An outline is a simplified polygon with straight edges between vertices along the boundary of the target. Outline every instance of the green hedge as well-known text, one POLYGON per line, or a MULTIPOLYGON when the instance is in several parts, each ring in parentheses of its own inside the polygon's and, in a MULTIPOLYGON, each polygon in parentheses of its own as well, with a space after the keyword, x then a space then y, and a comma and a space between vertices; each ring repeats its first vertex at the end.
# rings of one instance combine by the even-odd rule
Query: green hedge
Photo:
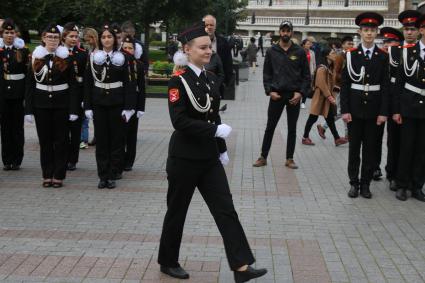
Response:
POLYGON ((149 61, 153 61, 151 62, 158 61, 167 61, 167 54, 162 50, 149 50, 149 61))
POLYGON ((164 47, 166 46, 166 42, 160 41, 151 41, 150 44, 150 46, 164 47))
POLYGON ((157 61, 153 63, 152 67, 152 71, 157 74, 165 75, 169 76, 172 74, 174 66, 174 64, 170 63, 169 63, 166 61, 157 61))

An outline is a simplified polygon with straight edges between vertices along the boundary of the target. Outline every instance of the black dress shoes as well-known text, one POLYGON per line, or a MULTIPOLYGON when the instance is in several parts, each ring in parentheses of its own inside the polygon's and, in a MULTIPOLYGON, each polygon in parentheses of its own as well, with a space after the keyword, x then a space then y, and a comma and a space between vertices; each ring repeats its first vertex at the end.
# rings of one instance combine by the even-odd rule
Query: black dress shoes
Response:
POLYGON ((390 183, 389 187, 391 191, 397 191, 397 185, 395 180, 391 180, 390 183))
POLYGON ((189 277, 189 275, 183 268, 179 267, 166 267, 161 265, 160 270, 163 273, 175 278, 182 279, 188 279, 189 277))
POLYGON ((109 181, 105 180, 100 180, 98 184, 98 188, 101 189, 103 189, 107 187, 107 182, 109 181))
POLYGON ((15 164, 11 164, 13 165, 10 165, 10 170, 16 171, 20 170, 20 165, 15 164))
POLYGON ((118 180, 122 179, 122 173, 117 173, 113 176, 112 180, 118 180))
POLYGON ((360 189, 358 184, 353 184, 350 189, 348 193, 348 196, 351 198, 357 198, 359 194, 359 191, 360 189))
POLYGON ((11 170, 12 166, 13 165, 7 164, 9 165, 4 165, 3 169, 4 171, 8 171, 11 170))
POLYGON ((360 194, 363 198, 367 198, 368 199, 372 198, 372 194, 371 194, 369 186, 371 185, 367 184, 361 184, 360 189, 360 194))
POLYGON ((420 201, 425 202, 425 195, 422 191, 421 189, 417 189, 412 191, 412 197, 420 201))
POLYGON ((132 166, 128 165, 129 166, 125 166, 123 170, 129 172, 127 171, 132 171, 132 166))
POLYGON ((267 273, 267 269, 255 269, 250 266, 249 265, 245 271, 234 271, 234 279, 236 283, 239 283, 246 282, 252 279, 260 277, 266 274, 267 273))
POLYGON ((378 169, 374 171, 373 174, 373 180, 377 181, 381 180, 382 176, 383 176, 381 170, 382 169, 378 169))
POLYGON ((68 163, 67 166, 67 170, 70 171, 75 171, 76 169, 76 164, 74 163, 68 163))
POLYGON ((116 182, 113 180, 108 180, 107 183, 106 187, 109 189, 114 189, 116 186, 116 182))
POLYGON ((405 201, 407 200, 407 194, 406 189, 400 188, 398 188, 396 192, 396 197, 398 200, 405 201))

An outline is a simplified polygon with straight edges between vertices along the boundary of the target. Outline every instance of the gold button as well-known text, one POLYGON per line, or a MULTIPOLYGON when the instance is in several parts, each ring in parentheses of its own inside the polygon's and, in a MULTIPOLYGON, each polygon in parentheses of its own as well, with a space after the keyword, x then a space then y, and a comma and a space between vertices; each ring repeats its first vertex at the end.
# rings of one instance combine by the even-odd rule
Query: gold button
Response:
POLYGON ((366 96, 368 96, 368 93, 365 93, 366 96))
POLYGON ((213 109, 209 109, 211 110, 208 112, 213 113, 213 109))
POLYGON ((7 89, 11 89, 11 86, 8 86, 7 89))
POLYGON ((107 79, 108 78, 111 76, 107 75, 107 79))
POLYGON ((49 98, 52 98, 52 95, 50 93, 49 98))
POLYGON ((213 101, 213 97, 210 97, 210 101, 213 101))
POLYGON ((367 101, 364 101, 364 104, 367 104, 367 101))
POLYGON ((424 104, 423 103, 422 99, 421 101, 419 101, 420 104, 424 104))
POLYGON ((106 94, 109 94, 109 91, 106 91, 106 94))
POLYGON ((211 120, 208 120, 208 123, 211 123, 211 120))
POLYGON ((366 86, 369 86, 369 83, 366 83, 366 86))
POLYGON ((369 78, 370 77, 368 73, 367 75, 365 76, 369 78))
POLYGON ((51 70, 49 70, 49 73, 51 73, 51 70))
POLYGON ((425 82, 425 79, 422 79, 422 82, 425 82))

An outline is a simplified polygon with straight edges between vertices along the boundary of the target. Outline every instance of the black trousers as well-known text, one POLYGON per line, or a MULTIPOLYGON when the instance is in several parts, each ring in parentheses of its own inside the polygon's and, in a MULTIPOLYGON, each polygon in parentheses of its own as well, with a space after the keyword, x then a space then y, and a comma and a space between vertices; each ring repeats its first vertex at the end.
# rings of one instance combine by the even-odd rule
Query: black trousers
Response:
POLYGON ((348 123, 349 137, 348 173, 350 181, 350 184, 370 184, 376 163, 376 157, 378 136, 378 127, 376 124, 376 119, 359 119, 353 117, 352 121, 348 123), (359 180, 360 162, 361 164, 361 177, 359 182, 359 180))
POLYGON ((192 160, 169 157, 167 160, 168 189, 167 202, 168 209, 165 216, 160 243, 159 252, 158 263, 165 266, 171 267, 175 267, 179 266, 178 259, 184 225, 188 208, 192 198, 196 186, 197 187, 208 206, 222 236, 227 257, 231 269, 235 270, 246 264, 250 265, 255 261, 243 229, 241 225, 234 207, 232 197, 224 169, 218 158, 210 160, 192 160))
POLYGON ((2 155, 2 160, 4 165, 21 165, 23 159, 24 153, 24 114, 23 99, 3 99, 3 112, 1 120, 1 141, 2 147, 1 151, 2 155))
POLYGON ((36 108, 34 114, 40 147, 40 156, 43 179, 49 179, 53 178, 59 180, 65 179, 66 175, 66 168, 68 152, 68 144, 69 118, 68 109, 48 109, 36 108))
MULTIPOLYGON (((335 140, 340 138, 340 137, 335 125, 335 113, 330 108, 328 115, 325 119, 328 125, 335 140)), ((318 120, 318 116, 316 115, 310 114, 305 126, 304 134, 303 138, 308 138, 312 127, 317 121, 318 120)))
POLYGON ((400 151, 401 127, 401 126, 396 123, 391 119, 388 119, 387 126, 387 150, 388 148, 387 157, 387 163, 385 168, 386 172, 386 176, 388 180, 393 180, 396 178, 397 174, 398 163, 400 151))
POLYGON ((74 121, 69 121, 69 140, 68 159, 68 163, 74 163, 74 164, 78 163, 81 138, 81 133, 83 117, 84 113, 80 112, 78 116, 78 119, 74 121))
POLYGON ((283 111, 286 105, 288 125, 287 146, 286 151, 286 159, 292 159, 294 155, 296 140, 296 129, 297 121, 299 116, 300 108, 300 102, 296 105, 290 105, 288 96, 282 95, 282 99, 276 101, 270 100, 268 110, 268 117, 267 124, 263 140, 262 147, 261 155, 265 158, 267 158, 269 151, 271 147, 273 137, 275 129, 278 123, 283 111))
POLYGON ((376 170, 380 169, 381 162, 382 156, 382 145, 384 132, 385 128, 385 124, 381 124, 383 125, 377 126, 377 141, 376 158, 376 162, 374 170, 376 170))
POLYGON ((132 167, 134 163, 136 156, 137 137, 138 129, 138 124, 139 120, 136 115, 133 115, 129 121, 126 128, 126 132, 124 149, 125 151, 124 162, 124 166, 127 167, 132 167))
POLYGON ((125 122, 121 114, 122 110, 122 106, 103 106, 95 105, 93 111, 94 116, 93 119, 95 129, 96 147, 96 158, 98 175, 101 180, 106 180, 113 179, 115 175, 122 172, 123 165, 125 133, 126 127, 125 122))
POLYGON ((407 189, 411 183, 413 190, 421 189, 424 185, 425 165, 425 119, 412 119, 403 117, 403 122, 401 126, 400 150, 398 167, 396 180, 398 187, 407 189))

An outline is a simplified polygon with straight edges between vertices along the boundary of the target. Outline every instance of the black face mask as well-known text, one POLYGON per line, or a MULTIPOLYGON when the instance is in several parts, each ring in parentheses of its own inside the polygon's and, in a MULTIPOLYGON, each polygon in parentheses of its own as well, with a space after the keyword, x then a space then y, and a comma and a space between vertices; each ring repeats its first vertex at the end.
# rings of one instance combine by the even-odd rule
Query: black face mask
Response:
POLYGON ((284 43, 288 43, 290 41, 290 37, 286 35, 282 36, 281 35, 281 39, 284 43))

